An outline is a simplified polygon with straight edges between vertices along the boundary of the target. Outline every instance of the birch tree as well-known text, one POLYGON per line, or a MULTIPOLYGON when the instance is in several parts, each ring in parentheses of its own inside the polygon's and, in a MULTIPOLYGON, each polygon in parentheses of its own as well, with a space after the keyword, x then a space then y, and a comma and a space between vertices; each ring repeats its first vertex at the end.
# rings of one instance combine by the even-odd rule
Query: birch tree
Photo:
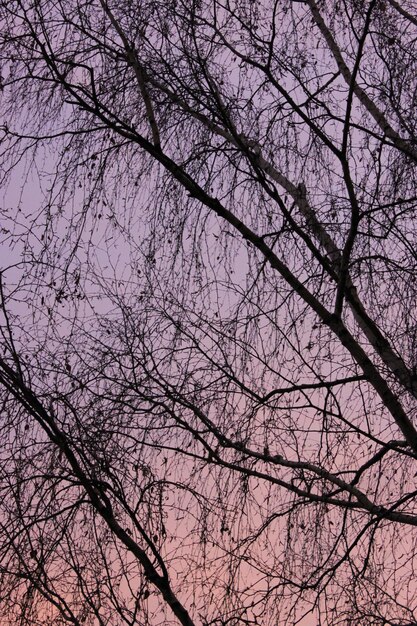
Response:
POLYGON ((406 626, 417 623, 416 577, 417 465, 416 173, 417 19, 413 1, 217 0, 0 0, 2 77, 1 178, 3 183, 0 292, 1 305, 0 600, 2 624, 143 625, 221 626, 294 624, 406 626))

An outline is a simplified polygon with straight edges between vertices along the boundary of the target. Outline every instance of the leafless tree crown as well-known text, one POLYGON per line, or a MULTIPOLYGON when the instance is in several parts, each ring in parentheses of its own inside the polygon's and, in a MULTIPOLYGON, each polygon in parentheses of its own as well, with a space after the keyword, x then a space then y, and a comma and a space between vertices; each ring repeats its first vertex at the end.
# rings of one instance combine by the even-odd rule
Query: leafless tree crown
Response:
POLYGON ((0 180, 2 184, 0 299, 0 613, 2 626, 155 626, 173 624, 188 626, 409 626, 417 623, 417 419, 417 186, 417 14, 414 0, 0 0, 1 110, 0 180))

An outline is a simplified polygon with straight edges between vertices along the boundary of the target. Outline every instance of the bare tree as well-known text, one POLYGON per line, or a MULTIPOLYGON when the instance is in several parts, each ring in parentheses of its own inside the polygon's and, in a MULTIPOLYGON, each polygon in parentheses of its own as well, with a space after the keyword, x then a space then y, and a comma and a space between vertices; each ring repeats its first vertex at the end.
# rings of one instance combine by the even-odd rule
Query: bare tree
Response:
POLYGON ((0 604, 3 624, 145 625, 172 624, 215 626, 296 624, 404 626, 417 623, 415 575, 417 552, 417 453, 416 180, 417 22, 412 1, 219 0, 0 0, 3 120, 1 158, 3 184, 1 298, 0 604))

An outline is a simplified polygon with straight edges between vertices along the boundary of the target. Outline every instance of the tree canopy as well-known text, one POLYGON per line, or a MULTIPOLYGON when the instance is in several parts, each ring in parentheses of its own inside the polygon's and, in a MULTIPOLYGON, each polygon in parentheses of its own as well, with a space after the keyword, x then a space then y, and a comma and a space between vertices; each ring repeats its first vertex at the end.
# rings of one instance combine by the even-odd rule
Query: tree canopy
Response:
POLYGON ((417 623, 415 569, 417 565, 417 425, 417 185, 417 17, 411 0, 0 0, 1 112, 0 178, 3 185, 0 288, 0 610, 3 625, 148 626, 332 625, 409 626, 417 623))

